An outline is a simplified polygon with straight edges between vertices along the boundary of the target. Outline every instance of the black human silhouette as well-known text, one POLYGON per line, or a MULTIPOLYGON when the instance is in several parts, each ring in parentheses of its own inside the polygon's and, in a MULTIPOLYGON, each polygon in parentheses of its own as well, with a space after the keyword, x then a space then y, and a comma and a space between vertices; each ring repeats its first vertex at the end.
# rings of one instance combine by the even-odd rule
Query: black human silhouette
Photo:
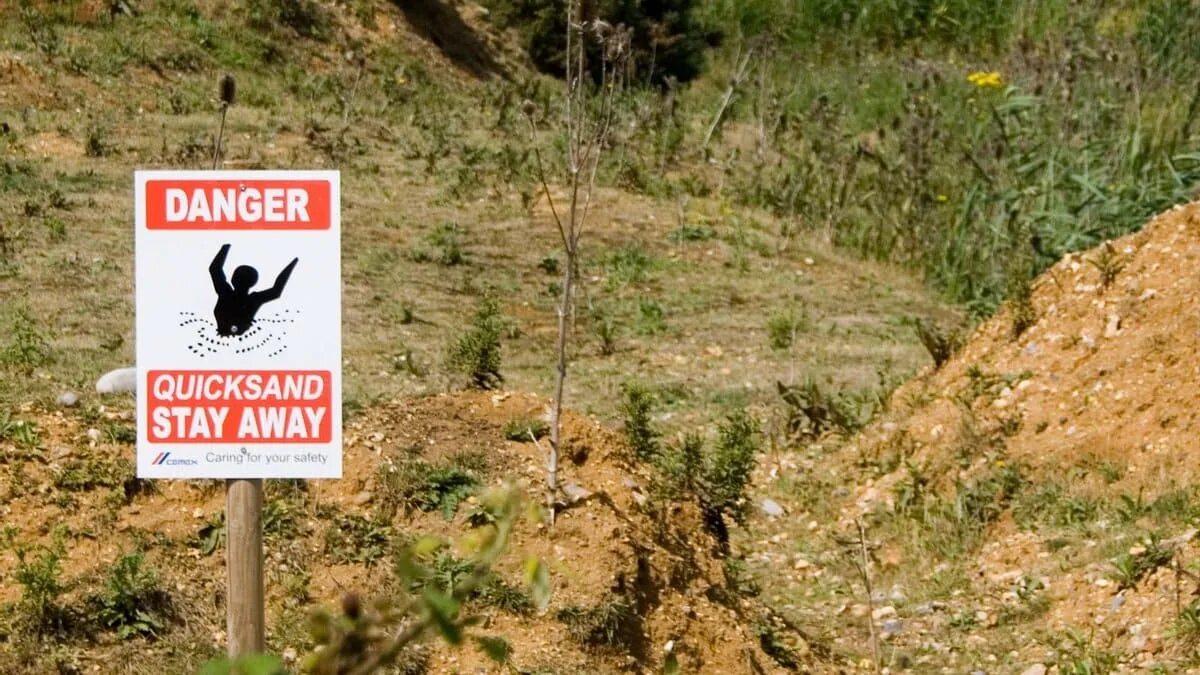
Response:
POLYGON ((250 328, 259 309, 266 303, 280 298, 290 276, 299 259, 295 257, 280 273, 271 288, 261 291, 249 292, 258 280, 258 273, 255 268, 245 265, 237 267, 227 282, 224 271, 224 264, 231 245, 224 244, 208 267, 218 299, 214 311, 218 334, 224 336, 240 336, 250 328))

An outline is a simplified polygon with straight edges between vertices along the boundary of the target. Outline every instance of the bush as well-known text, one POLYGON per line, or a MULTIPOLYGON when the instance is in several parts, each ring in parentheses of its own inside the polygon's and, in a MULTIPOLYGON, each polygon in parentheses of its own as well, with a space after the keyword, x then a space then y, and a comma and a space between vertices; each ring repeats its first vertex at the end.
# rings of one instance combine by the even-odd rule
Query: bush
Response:
POLYGON ((251 27, 264 32, 274 32, 281 26, 289 28, 302 37, 324 40, 329 37, 331 30, 331 18, 317 0, 253 0, 247 4, 248 22, 251 27))
POLYGON ((624 399, 622 410, 625 419, 624 434, 627 442, 635 457, 643 461, 649 461, 659 453, 659 432, 654 428, 651 418, 651 412, 654 402, 654 395, 646 388, 636 383, 626 383, 623 387, 624 399))
POLYGON ((740 522, 745 514, 745 495, 756 461, 755 456, 759 448, 759 423, 744 411, 739 411, 729 415, 724 423, 718 426, 718 440, 714 452, 706 464, 703 477, 704 491, 708 505, 724 514, 732 516, 740 522))
POLYGON ((501 362, 501 347, 500 338, 505 326, 505 322, 500 310, 498 301, 490 295, 480 300, 471 328, 459 338, 449 353, 448 362, 451 369, 469 376, 473 386, 485 390, 492 389, 503 383, 504 379, 499 371, 501 362))
POLYGON ((439 511, 446 520, 453 519, 459 504, 477 490, 480 483, 479 471, 483 464, 473 455, 462 455, 441 465, 433 465, 418 459, 404 461, 398 464, 383 464, 379 471, 379 482, 383 489, 381 513, 389 519, 398 507, 408 510, 439 511))

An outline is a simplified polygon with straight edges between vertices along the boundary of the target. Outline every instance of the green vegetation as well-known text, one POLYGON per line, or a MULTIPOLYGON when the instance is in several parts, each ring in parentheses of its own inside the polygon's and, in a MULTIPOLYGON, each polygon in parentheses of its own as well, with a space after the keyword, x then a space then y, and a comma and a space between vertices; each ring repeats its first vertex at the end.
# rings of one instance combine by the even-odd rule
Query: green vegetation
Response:
POLYGON ((503 383, 504 379, 499 371, 501 362, 501 336, 506 323, 497 300, 490 296, 485 296, 480 302, 475 314, 471 327, 459 337, 449 353, 448 364, 454 370, 469 376, 473 386, 482 389, 492 389, 503 383))
POLYGON ((382 514, 388 518, 400 509, 439 512, 447 520, 453 519, 459 505, 477 490, 482 483, 487 460, 475 453, 464 453, 437 464, 432 464, 420 459, 406 459, 381 465, 377 477, 381 492, 382 514))
POLYGON ((113 631, 120 640, 141 635, 153 636, 163 629, 171 612, 170 597, 161 586, 157 570, 145 565, 144 554, 140 551, 122 554, 114 563, 106 580, 104 591, 90 599, 92 614, 104 629, 113 631))
POLYGON ((62 602, 62 597, 69 589, 61 578, 63 560, 66 554, 66 531, 61 529, 55 531, 52 544, 32 549, 15 542, 15 530, 4 529, 1 543, 5 548, 13 551, 17 559, 15 568, 11 573, 21 588, 21 597, 17 604, 18 616, 18 628, 36 637, 48 637, 68 629, 73 619, 73 613, 62 602))

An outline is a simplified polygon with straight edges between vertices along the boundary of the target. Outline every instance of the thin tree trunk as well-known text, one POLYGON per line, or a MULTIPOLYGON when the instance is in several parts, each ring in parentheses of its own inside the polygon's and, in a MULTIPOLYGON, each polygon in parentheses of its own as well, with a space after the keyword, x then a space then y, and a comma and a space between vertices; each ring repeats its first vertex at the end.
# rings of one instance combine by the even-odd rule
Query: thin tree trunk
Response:
MULTIPOLYGON (((551 525, 555 516, 555 505, 558 488, 558 462, 561 439, 560 432, 560 422, 567 368, 567 344, 569 327, 568 323, 575 279, 576 261, 575 248, 573 244, 566 251, 567 255, 559 304, 556 309, 558 333, 556 347, 556 372, 550 424, 550 448, 547 460, 547 499, 551 525)), ((572 208, 572 218, 574 218, 574 208, 572 208)))

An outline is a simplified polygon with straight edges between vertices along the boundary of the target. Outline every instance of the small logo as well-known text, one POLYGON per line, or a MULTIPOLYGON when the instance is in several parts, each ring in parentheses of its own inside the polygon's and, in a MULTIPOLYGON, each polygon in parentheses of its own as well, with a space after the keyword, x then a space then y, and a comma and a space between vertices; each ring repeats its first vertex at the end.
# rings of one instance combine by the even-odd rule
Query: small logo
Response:
POLYGON ((158 454, 151 463, 153 465, 160 465, 175 466, 184 465, 189 466, 196 465, 198 462, 192 459, 170 459, 171 452, 164 451, 158 454))

